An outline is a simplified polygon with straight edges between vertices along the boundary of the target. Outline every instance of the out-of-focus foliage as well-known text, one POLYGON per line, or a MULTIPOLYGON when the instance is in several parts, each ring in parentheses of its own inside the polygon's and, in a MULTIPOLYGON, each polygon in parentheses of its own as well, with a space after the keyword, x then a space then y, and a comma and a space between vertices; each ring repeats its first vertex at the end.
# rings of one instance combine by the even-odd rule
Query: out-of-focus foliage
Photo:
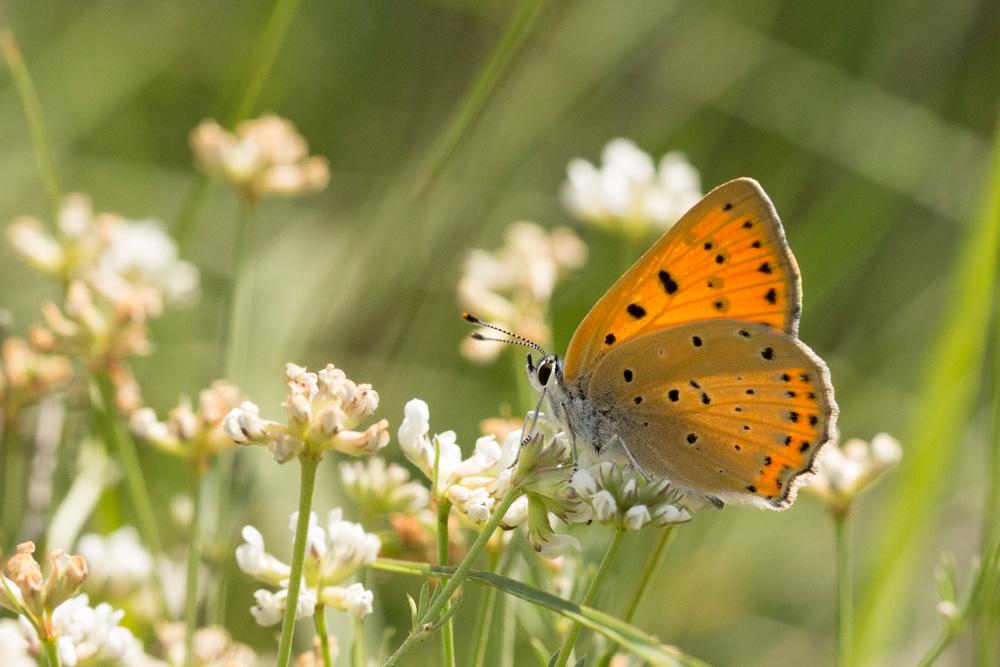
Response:
MULTIPOLYGON (((289 117, 330 167, 329 188, 311 199, 261 201, 258 276, 246 393, 275 406, 280 399, 274 381, 288 359, 317 368, 331 360, 379 387, 382 413, 398 426, 404 403, 417 394, 470 442, 481 419, 520 407, 509 364, 475 367, 456 352, 469 327, 459 319, 455 290, 468 249, 499 247, 507 223, 528 219, 549 227, 573 224, 589 246, 589 262, 557 288, 551 307, 555 347, 562 352, 579 318, 631 261, 619 238, 575 223, 557 196, 570 158, 594 159, 607 140, 624 135, 655 155, 680 149, 700 172, 705 190, 736 176, 754 176, 774 199, 802 271, 805 297, 801 337, 830 363, 841 411, 841 433, 866 438, 882 430, 899 435, 904 452, 927 401, 918 403, 935 339, 954 303, 953 274, 973 282, 956 254, 984 201, 1000 90, 1000 10, 988 0, 831 3, 760 0, 745 2, 552 2, 544 8, 463 142, 433 181, 426 181, 433 151, 502 35, 515 3, 436 0, 403 3, 305 0, 256 109, 289 117)), ((40 96, 65 184, 129 218, 176 220, 197 179, 187 141, 193 126, 224 111, 270 4, 261 1, 161 2, 14 0, 0 8, 0 21, 16 31, 40 96)), ((713 665, 815 664, 829 657, 833 640, 833 532, 819 503, 805 497, 784 514, 735 509, 698 516, 682 530, 633 623, 713 665)), ((969 415, 935 446, 945 449, 914 538, 907 542, 906 594, 889 613, 866 618, 875 653, 888 664, 912 664, 939 625, 932 569, 944 549, 965 563, 977 549, 988 472, 988 404, 975 395, 965 407, 969 415)), ((171 312, 154 325, 155 354, 135 364, 145 400, 160 412, 218 378, 225 285, 231 266, 237 203, 231 192, 215 187, 183 252, 202 271, 202 300, 171 312)), ((46 204, 14 88, 7 77, 0 80, 0 220, 26 213, 46 217, 46 204)), ((875 551, 903 503, 886 504, 907 482, 905 465, 860 500, 853 531, 860 599, 870 594, 875 551)), ((241 518, 280 535, 294 502, 294 471, 272 465, 266 452, 243 452, 261 476, 241 518)), ((12 311, 15 331, 36 320, 38 304, 56 292, 0 249, 0 305, 12 311)), ((248 613, 251 583, 235 574, 228 591, 227 624, 236 639, 262 648, 273 646, 248 613)), ((372 576, 377 609, 369 627, 408 627, 408 610, 399 586, 372 576)), ((153 496, 165 507, 185 470, 160 454, 143 451, 153 496)), ((630 535, 616 568, 623 583, 640 567, 653 535, 630 535)), ((320 470, 318 508, 343 497, 334 463, 320 470)), ((574 531, 595 561, 609 534, 596 527, 574 531)), ((948 659, 966 665, 972 648, 960 641, 948 659)), ((626 603, 611 593, 598 601, 612 615, 626 603)), ((543 632, 542 620, 528 614, 526 635, 543 632)), ((457 615, 459 637, 473 614, 457 615)))

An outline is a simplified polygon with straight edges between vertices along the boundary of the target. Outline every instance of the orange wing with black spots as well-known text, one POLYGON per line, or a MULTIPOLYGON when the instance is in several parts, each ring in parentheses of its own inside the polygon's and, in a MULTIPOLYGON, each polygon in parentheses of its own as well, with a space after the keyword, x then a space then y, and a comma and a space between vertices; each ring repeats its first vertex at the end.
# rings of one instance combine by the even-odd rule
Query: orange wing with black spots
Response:
POLYGON ((712 190, 625 273, 591 310, 575 331, 566 355, 564 372, 567 382, 586 388, 588 370, 613 349, 636 337, 679 324, 706 319, 732 318, 765 324, 777 331, 795 336, 801 307, 800 276, 772 203, 756 181, 741 177, 712 190))
POLYGON ((615 423, 627 448, 644 472, 726 501, 746 502, 781 510, 793 502, 797 479, 811 469, 814 458, 833 433, 837 412, 827 366, 809 348, 793 337, 766 326, 727 318, 688 323, 631 339, 606 354, 594 370, 586 397, 615 423))

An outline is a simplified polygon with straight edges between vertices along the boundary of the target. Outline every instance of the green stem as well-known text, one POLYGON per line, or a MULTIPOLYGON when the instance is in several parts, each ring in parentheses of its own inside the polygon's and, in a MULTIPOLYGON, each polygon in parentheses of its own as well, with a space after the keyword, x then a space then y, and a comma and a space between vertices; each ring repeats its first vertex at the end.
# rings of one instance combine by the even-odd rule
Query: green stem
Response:
POLYGON ((192 474, 193 516, 188 554, 186 579, 185 642, 185 667, 193 667, 195 663, 194 648, 194 636, 197 628, 198 610, 198 577, 203 547, 202 536, 203 488, 206 483, 203 474, 195 470, 192 474))
MULTIPOLYGON (((993 443, 990 451, 988 488, 983 515, 981 562, 985 565, 990 562, 989 553, 1000 541, 1000 466, 1000 339, 995 336, 994 347, 993 443)), ((977 641, 977 664, 985 666, 1000 664, 998 635, 1000 637, 1000 594, 997 590, 1000 585, 996 572, 987 570, 984 574, 984 585, 980 618, 976 627, 977 641)), ((994 305, 994 331, 1000 330, 1000 306, 994 305)), ((991 187, 1000 188, 999 184, 993 183, 991 187)), ((1000 304, 1000 299, 995 298, 995 304, 1000 304)), ((995 292, 1000 297, 1000 288, 995 292)))
POLYGON ((845 667, 851 664, 852 614, 853 591, 850 552, 849 509, 833 513, 835 530, 836 552, 837 600, 837 635, 835 664, 839 667, 845 667))
MULTIPOLYGON (((492 627, 492 621, 496 605, 497 589, 490 587, 485 590, 479 606, 475 627, 477 631, 472 650, 471 666, 480 667, 484 664, 487 648, 492 627)), ((495 572, 499 570, 499 564, 501 560, 501 554, 490 554, 488 571, 495 572)), ((507 549, 502 555, 505 562, 508 554, 513 553, 514 549, 507 549)))
MULTIPOLYGON (((618 526, 616 530, 600 564, 589 584, 583 599, 580 604, 587 607, 591 607, 596 596, 618 552, 625 534, 625 528, 618 526)), ((557 658, 554 667, 565 667, 569 659, 576 641, 582 629, 582 624, 575 622, 564 641, 557 658)))
POLYGON ((516 52, 527 36, 543 4, 543 0, 522 0, 491 57, 451 121, 447 129, 432 151, 425 174, 418 188, 418 193, 425 193, 433 184, 471 129, 516 52))
MULTIPOLYGON (((449 566, 449 523, 451 503, 441 498, 438 503, 437 510, 437 549, 438 565, 449 566)), ((441 664, 445 667, 454 667, 456 663, 455 659, 454 630, 452 619, 448 617, 443 626, 441 636, 441 664)), ((442 612, 446 616, 450 606, 447 600, 442 612)), ((445 585, 448 579, 442 579, 441 584, 445 585)))
MULTIPOLYGON (((641 601, 655 573, 659 572, 668 547, 675 537, 677 524, 670 524, 660 531, 660 535, 655 546, 647 559, 640 578, 622 618, 626 623, 630 623, 634 617, 641 601)), ((615 655, 617 646, 611 645, 596 663, 596 667, 607 667, 615 655)))
POLYGON ((444 608, 463 581, 493 534, 500 525, 504 516, 512 504, 523 492, 516 486, 511 488, 494 509, 493 515, 484 526, 462 561, 446 584, 435 593, 427 610, 419 620, 416 627, 385 663, 384 667, 389 667, 399 664, 403 657, 436 630, 431 623, 444 608))
POLYGON ((225 378, 239 385, 246 379, 245 365, 248 357, 248 348, 252 311, 253 293, 256 273, 254 260, 255 238, 253 204, 245 200, 241 200, 239 212, 236 222, 236 239, 233 272, 230 284, 228 316, 223 325, 225 345, 225 364, 223 372, 225 378))
POLYGON ((57 646, 57 642, 55 638, 51 638, 42 642, 45 651, 48 667, 60 667, 60 661, 57 646))
MULTIPOLYGON (((97 400, 92 402, 92 409, 97 423, 102 432, 107 445, 114 448, 117 454, 118 462, 123 471, 136 516, 140 535, 155 558, 163 553, 156 517, 141 467, 135 443, 128 430, 122 427, 116 413, 114 384, 108 374, 101 370, 91 372, 97 400)), ((161 594, 161 600, 165 600, 162 581, 157 568, 154 568, 154 580, 161 594)))
POLYGON ((366 657, 363 624, 364 624, 363 618, 355 618, 353 621, 353 640, 351 654, 351 661, 352 667, 366 667, 366 657))
POLYGON ((8 405, 3 411, 2 438, 4 477, 2 519, 2 541, 0 547, 12 548, 16 543, 20 533, 25 493, 26 464, 25 459, 25 448, 19 440, 19 432, 17 416, 9 400, 8 405))
POLYGON ((955 636, 950 626, 944 629, 935 641, 927 653, 923 655, 918 663, 918 667, 932 667, 943 652, 955 636))
POLYGON ((13 33, 4 29, 0 34, 0 47, 13 79, 28 128, 43 184, 45 188, 55 220, 58 216, 62 199, 60 181, 44 120, 38 95, 13 33))
POLYGON ((296 609, 301 586, 302 574, 316 475, 320 457, 300 457, 301 471, 301 478, 297 520, 288 590, 282 625, 277 662, 278 667, 287 667, 290 661, 296 620, 296 609))
POLYGON ((323 667, 333 667, 333 663, 329 643, 329 635, 326 627, 325 606, 321 603, 316 606, 314 613, 314 621, 316 630, 320 643, 320 647, 323 667))

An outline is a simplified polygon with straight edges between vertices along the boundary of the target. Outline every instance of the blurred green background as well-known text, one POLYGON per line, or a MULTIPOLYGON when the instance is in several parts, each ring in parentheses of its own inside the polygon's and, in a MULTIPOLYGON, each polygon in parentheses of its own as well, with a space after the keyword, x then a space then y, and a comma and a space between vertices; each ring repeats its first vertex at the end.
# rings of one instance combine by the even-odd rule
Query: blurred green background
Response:
MULTIPOLYGON (((509 362, 477 368, 456 354, 468 326, 459 319, 454 290, 468 248, 497 248, 507 223, 574 224, 556 197, 569 158, 595 159, 606 140, 625 135, 654 155, 679 148, 700 171, 706 190, 735 176, 754 176, 772 196, 802 270, 805 296, 801 337, 830 363, 845 436, 866 438, 885 430, 903 440, 904 464, 858 504, 854 526, 860 642, 866 663, 913 664, 940 627, 932 569, 946 550, 964 567, 980 547, 992 438, 990 324, 998 237, 983 203, 998 183, 992 159, 1000 76, 1000 6, 990 0, 840 2, 549 2, 543 9, 469 131, 435 181, 423 189, 433 155, 516 10, 516 3, 431 0, 400 2, 304 1, 255 108, 289 117, 332 168, 330 187, 318 197, 260 205, 259 277, 247 393, 272 416, 279 414, 285 361, 317 366, 331 361, 382 394, 380 413, 397 426, 404 402, 416 395, 429 402, 435 430, 457 429, 461 443, 470 447, 481 421, 517 399, 509 362)), ((203 117, 224 117, 270 5, 259 0, 198 2, 9 0, 0 7, 0 23, 14 29, 35 79, 67 189, 92 193, 98 209, 175 223, 196 182, 186 136, 203 117)), ((833 529, 820 503, 805 497, 784 514, 735 509, 702 515, 682 529, 635 623, 696 656, 718 665, 823 664, 831 657, 834 619, 833 529)), ((197 305, 170 312, 155 328, 156 354, 136 364, 147 402, 162 411, 215 379, 237 204, 229 190, 213 188, 185 252, 203 271, 203 294, 197 305)), ((6 74, 0 81, 0 219, 48 210, 14 89, 6 74)), ((589 264, 559 288, 554 303, 555 337, 561 352, 582 315, 621 272, 619 240, 578 226, 591 249, 589 264)), ((296 469, 275 467, 265 452, 247 452, 260 477, 243 518, 281 540, 293 505, 296 469)), ((18 332, 36 319, 39 302, 56 294, 5 250, 0 251, 0 305, 13 311, 18 332)), ((271 640, 247 614, 253 583, 236 573, 230 588, 228 623, 238 638, 266 648, 271 640)), ((183 487, 181 466, 146 451, 154 498, 164 502, 183 487)), ((400 581, 376 577, 376 614, 402 630, 406 614, 400 581)), ((615 575, 628 587, 655 535, 630 535, 615 575)), ((319 511, 338 501, 336 464, 328 460, 320 473, 319 511)), ((590 560, 598 558, 608 534, 597 528, 577 530, 590 560)), ((959 641, 940 664, 970 664, 973 644, 959 641)), ((612 589, 598 605, 614 613, 625 603, 612 589)), ((459 615, 459 638, 473 614, 459 615)))

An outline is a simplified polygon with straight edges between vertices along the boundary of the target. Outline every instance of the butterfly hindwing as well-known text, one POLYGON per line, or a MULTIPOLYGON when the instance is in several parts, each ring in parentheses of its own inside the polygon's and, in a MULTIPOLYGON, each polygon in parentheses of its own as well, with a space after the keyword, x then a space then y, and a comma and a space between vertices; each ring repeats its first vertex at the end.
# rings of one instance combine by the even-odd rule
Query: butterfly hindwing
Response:
POLYGON ((568 348, 565 363, 565 379, 585 389, 587 372, 605 355, 635 338, 670 326, 703 319, 732 318, 765 324, 778 331, 796 335, 801 299, 798 268, 786 242, 777 214, 766 194, 753 179, 743 178, 728 182, 709 193, 669 231, 597 302, 577 329, 568 348))
POLYGON ((748 502, 780 509, 793 501, 797 477, 810 470, 814 459, 834 428, 837 410, 826 365, 801 342, 766 325, 728 319, 715 319, 688 323, 635 338, 608 352, 594 369, 586 398, 614 421, 632 455, 646 473, 671 479, 675 483, 727 501, 748 502))

